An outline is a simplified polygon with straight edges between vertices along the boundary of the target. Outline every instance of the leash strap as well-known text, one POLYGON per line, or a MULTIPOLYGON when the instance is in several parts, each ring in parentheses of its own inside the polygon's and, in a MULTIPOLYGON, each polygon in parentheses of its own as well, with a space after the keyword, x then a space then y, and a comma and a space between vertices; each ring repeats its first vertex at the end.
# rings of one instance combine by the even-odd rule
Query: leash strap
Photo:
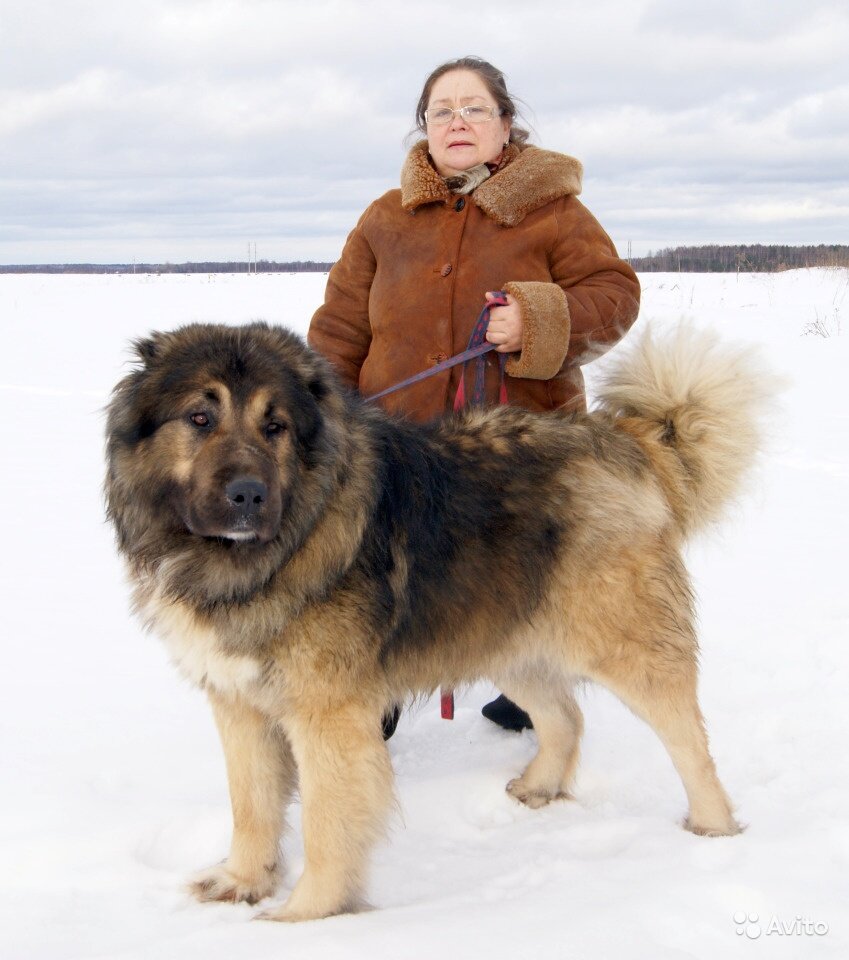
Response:
MULTIPOLYGON (((491 307, 507 305, 506 293, 499 292, 493 301, 488 303, 482 310, 476 322, 466 350, 447 359, 398 383, 369 396, 367 401, 372 402, 459 365, 463 363, 464 369, 453 406, 454 410, 462 409, 466 405, 465 388, 465 369, 469 362, 476 361, 475 370, 475 383, 472 398, 472 405, 482 405, 485 400, 484 380, 485 376, 485 366, 484 355, 496 349, 496 345, 486 342, 485 335, 488 327, 491 307)), ((500 379, 499 404, 507 403, 505 375, 506 354, 500 354, 500 379)))
MULTIPOLYGON (((506 293, 501 292, 482 309, 471 335, 466 353, 473 352, 480 344, 485 343, 486 332, 489 324, 491 307, 507 304, 506 293)), ((482 406, 485 402, 485 362, 483 352, 474 359, 475 365, 474 384, 470 406, 482 406)), ((440 705, 442 719, 454 720, 455 702, 453 689, 441 688, 440 705)), ((464 362, 464 368, 455 397, 453 407, 456 412, 466 407, 465 375, 467 366, 472 358, 464 362)), ((499 354, 500 374, 499 404, 507 404, 507 397, 505 374, 506 354, 499 354)))
POLYGON ((453 689, 449 689, 441 688, 440 703, 441 719, 453 720, 455 707, 454 694, 453 689))
POLYGON ((381 391, 368 397, 369 402, 379 399, 449 369, 462 363, 466 363, 495 349, 495 344, 486 343, 453 356, 423 371, 381 391))
MULTIPOLYGON (((482 406, 485 402, 485 360, 483 354, 488 351, 484 349, 478 354, 463 361, 464 368, 454 400, 453 409, 458 412, 467 405, 465 382, 466 368, 471 359, 475 359, 475 374, 470 406, 482 406)), ((488 302, 482 310, 473 329, 465 354, 470 354, 486 343, 486 334, 490 319, 490 311, 494 307, 507 305, 506 293, 499 291, 492 301, 488 302)), ((500 375, 499 404, 507 404, 507 396, 505 376, 506 354, 501 353, 499 357, 500 375)), ((489 350, 494 349, 496 345, 488 344, 489 350)))

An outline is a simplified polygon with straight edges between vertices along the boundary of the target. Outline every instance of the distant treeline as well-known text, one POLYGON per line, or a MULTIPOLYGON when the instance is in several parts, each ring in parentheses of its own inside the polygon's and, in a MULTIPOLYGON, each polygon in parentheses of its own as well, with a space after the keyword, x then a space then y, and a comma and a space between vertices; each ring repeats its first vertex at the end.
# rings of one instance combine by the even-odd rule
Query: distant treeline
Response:
POLYGON ((301 261, 279 263, 272 261, 260 260, 255 262, 198 262, 175 264, 170 263, 160 264, 57 264, 35 265, 0 265, 0 273, 25 274, 178 274, 207 273, 280 273, 327 272, 333 264, 329 262, 301 261))
MULTIPOLYGON (((800 246, 755 244, 751 245, 713 245, 667 248, 643 257, 632 257, 629 262, 637 272, 774 272, 791 269, 814 267, 849 267, 849 245, 821 245, 800 246)), ((174 264, 82 264, 0 265, 0 274, 133 274, 258 273, 325 273, 333 266, 333 262, 302 261, 282 262, 260 260, 256 262, 197 262, 174 264)))
POLYGON ((637 272, 774 272, 797 268, 849 266, 849 245, 823 245, 799 246, 754 244, 756 245, 715 245, 680 247, 664 249, 643 257, 632 257, 629 262, 637 272))

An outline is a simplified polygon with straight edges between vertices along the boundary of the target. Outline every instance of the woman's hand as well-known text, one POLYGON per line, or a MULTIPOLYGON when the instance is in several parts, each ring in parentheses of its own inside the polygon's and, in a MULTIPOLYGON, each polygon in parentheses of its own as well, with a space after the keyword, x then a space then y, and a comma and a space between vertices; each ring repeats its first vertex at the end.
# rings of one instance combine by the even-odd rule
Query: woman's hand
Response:
MULTIPOLYGON (((512 295, 506 294, 507 306, 492 307, 490 314, 490 321, 486 335, 487 341, 496 345, 496 352, 505 353, 517 352, 521 350, 523 323, 520 306, 512 295)), ((491 304, 495 298, 495 294, 488 291, 485 295, 487 302, 491 304)))

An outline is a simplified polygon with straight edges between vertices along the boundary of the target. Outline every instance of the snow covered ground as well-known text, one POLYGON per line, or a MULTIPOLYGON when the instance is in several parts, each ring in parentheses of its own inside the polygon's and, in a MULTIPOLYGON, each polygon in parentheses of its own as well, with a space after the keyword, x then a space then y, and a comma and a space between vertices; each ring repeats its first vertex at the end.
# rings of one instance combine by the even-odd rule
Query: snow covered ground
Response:
MULTIPOLYGON (((433 702, 405 715, 391 744, 401 810, 388 841, 376 850, 370 892, 375 911, 292 927, 252 922, 249 906, 197 905, 182 892, 184 877, 226 855, 230 819, 221 751, 204 697, 177 678, 159 644, 129 617, 121 569, 101 513, 102 411, 109 389, 126 368, 128 338, 198 319, 238 323, 261 317, 303 331, 323 289, 324 276, 0 276, 3 550, 0 697, 0 956, 11 960, 83 958, 349 958, 429 960, 436 957, 531 958, 847 957, 849 782, 846 765, 849 479, 849 274, 818 269, 773 275, 646 275, 642 318, 667 325, 687 316, 738 339, 762 343, 772 365, 792 378, 775 417, 771 446, 750 494, 717 533, 693 546, 689 555, 700 599, 703 664, 701 695, 719 771, 749 830, 736 838, 702 839, 680 829, 686 798, 666 754, 651 732, 603 690, 586 691, 586 729, 575 800, 532 812, 507 797, 503 786, 533 754, 533 735, 503 733, 478 715, 491 690, 480 686, 461 695, 455 722, 442 721, 433 702), (805 334, 813 323, 830 336, 805 334)), ((299 872, 302 856, 297 810, 285 845, 289 866, 282 898, 299 872)))

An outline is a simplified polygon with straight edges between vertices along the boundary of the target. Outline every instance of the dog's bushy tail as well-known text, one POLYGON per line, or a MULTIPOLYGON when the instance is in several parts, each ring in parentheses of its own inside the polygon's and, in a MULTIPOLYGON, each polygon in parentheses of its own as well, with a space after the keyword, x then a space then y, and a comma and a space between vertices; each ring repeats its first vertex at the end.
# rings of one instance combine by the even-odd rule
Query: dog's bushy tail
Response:
POLYGON ((651 446, 650 454, 683 534, 689 535, 718 519, 724 509, 741 491, 742 482, 760 451, 763 416, 781 384, 778 378, 768 372, 755 348, 724 343, 713 333, 683 324, 662 335, 648 327, 605 373, 597 391, 601 407, 616 417, 621 426, 651 446))

